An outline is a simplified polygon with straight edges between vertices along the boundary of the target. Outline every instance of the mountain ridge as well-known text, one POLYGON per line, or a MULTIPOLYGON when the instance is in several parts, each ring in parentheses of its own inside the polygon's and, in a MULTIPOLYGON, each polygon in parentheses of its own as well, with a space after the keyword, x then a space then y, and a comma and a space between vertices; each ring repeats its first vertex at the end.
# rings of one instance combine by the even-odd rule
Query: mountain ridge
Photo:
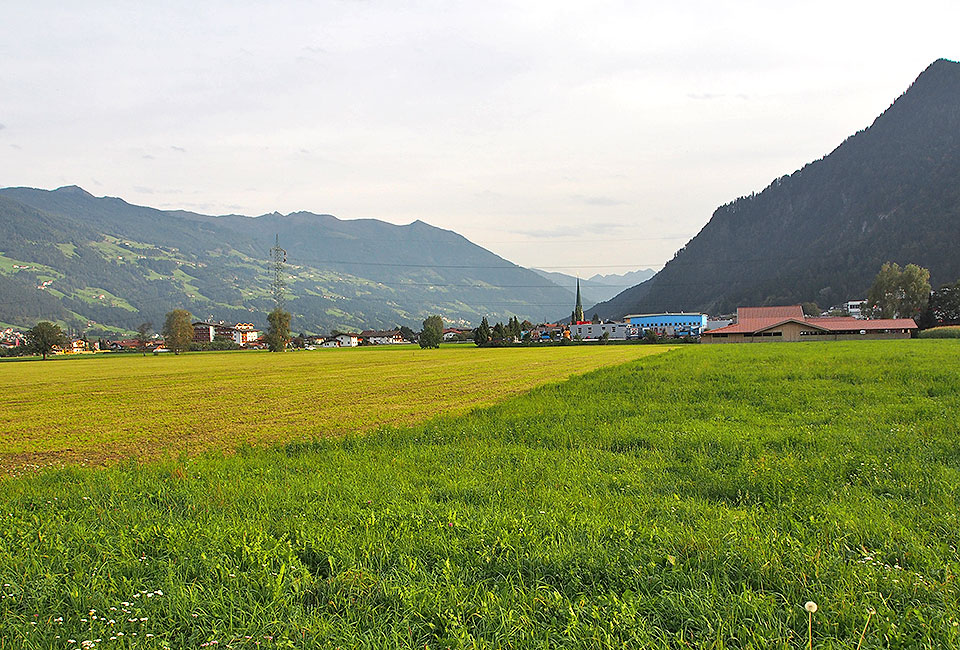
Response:
POLYGON ((287 308, 295 314, 294 327, 313 333, 338 328, 417 326, 425 316, 439 312, 449 323, 463 325, 479 322, 481 316, 504 320, 512 315, 534 319, 575 301, 573 291, 542 280, 538 275, 474 244, 455 231, 438 228, 418 219, 402 226, 373 219, 346 220, 302 210, 283 215, 276 212, 254 217, 239 215, 211 215, 133 205, 117 197, 96 197, 76 185, 56 189, 0 188, 0 224, 9 235, 0 245, 0 322, 26 327, 41 319, 55 319, 77 329, 129 331, 142 321, 162 322, 164 311, 185 306, 197 317, 262 323, 271 303, 272 264, 269 250, 278 235, 287 252, 287 308))

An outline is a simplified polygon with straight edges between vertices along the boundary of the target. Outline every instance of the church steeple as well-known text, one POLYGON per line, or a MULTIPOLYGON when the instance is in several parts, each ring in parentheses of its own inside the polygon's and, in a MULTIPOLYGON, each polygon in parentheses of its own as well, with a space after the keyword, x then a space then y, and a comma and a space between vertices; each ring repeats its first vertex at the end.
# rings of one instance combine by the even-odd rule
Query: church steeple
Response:
POLYGON ((584 317, 582 305, 581 295, 579 278, 578 277, 577 282, 576 305, 572 315, 572 324, 579 322, 584 320, 584 317))

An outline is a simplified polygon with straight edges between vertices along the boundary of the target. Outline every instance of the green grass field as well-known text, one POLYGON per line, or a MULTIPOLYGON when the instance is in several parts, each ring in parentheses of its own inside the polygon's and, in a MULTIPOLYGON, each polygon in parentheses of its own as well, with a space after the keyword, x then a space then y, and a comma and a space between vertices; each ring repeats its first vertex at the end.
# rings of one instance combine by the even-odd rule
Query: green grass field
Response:
POLYGON ((186 452, 191 455, 210 448, 231 449, 243 443, 261 444, 368 431, 384 425, 410 424, 443 413, 462 413, 478 406, 489 405, 543 383, 561 381, 573 375, 667 350, 661 346, 563 347, 501 351, 461 345, 425 351, 413 346, 302 351, 278 355, 250 352, 149 356, 111 355, 56 358, 46 362, 0 362, 0 471, 15 472, 27 467, 65 462, 96 464, 132 457, 144 459, 186 452))
MULTIPOLYGON (((136 464, 130 462, 101 469, 74 467, 0 481, 0 584, 0 648, 177 648, 437 648, 566 647, 589 648, 806 648, 808 624, 804 601, 819 603, 811 624, 814 648, 944 648, 960 646, 960 499, 960 342, 911 340, 874 342, 688 346, 544 386, 469 413, 448 414, 411 426, 388 426, 366 434, 136 464)), ((516 362, 518 350, 494 350, 504 365, 534 364, 535 356, 516 362)), ((188 357, 155 363, 203 363, 188 357)), ((458 372, 479 371, 466 361, 458 372)), ((226 367, 240 356, 222 355, 226 367)))

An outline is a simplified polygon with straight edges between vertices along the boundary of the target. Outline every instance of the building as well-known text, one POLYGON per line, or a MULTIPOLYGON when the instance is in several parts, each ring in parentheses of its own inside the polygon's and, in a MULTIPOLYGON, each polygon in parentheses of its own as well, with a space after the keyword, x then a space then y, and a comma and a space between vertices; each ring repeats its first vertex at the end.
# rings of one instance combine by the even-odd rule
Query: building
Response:
POLYGON ((890 319, 862 320, 851 317, 804 317, 801 305, 768 307, 738 307, 737 323, 721 328, 704 332, 701 341, 705 343, 759 342, 786 341, 896 339, 909 338, 918 328, 913 319, 890 319))
POLYGON ((707 315, 700 313, 673 312, 675 313, 641 314, 626 315, 623 321, 639 328, 641 337, 648 331, 652 331, 659 336, 690 336, 699 337, 707 328, 707 315))
POLYGON ((571 339, 570 329, 562 324, 552 324, 548 323, 539 325, 529 330, 530 340, 535 342, 542 341, 548 341, 557 342, 563 339, 571 339))
POLYGON ((218 337, 232 341, 241 347, 245 347, 260 338, 261 332, 251 323, 238 323, 234 325, 228 325, 222 322, 214 323, 199 321, 193 323, 194 334, 192 340, 197 343, 210 343, 218 337))
POLYGON ((845 310, 852 318, 863 319, 867 317, 865 313, 867 306, 867 300, 852 300, 845 303, 843 307, 845 310))
POLYGON ((370 330, 365 330, 358 335, 369 344, 373 345, 396 344, 400 344, 404 343, 403 337, 400 330, 390 330, 386 331, 370 330))
MULTIPOLYGON (((360 335, 355 333, 342 333, 332 338, 339 343, 339 347, 355 347, 359 346, 360 340, 360 335)), ((326 341, 324 345, 326 348, 326 341)))
POLYGON ((639 330, 637 326, 624 322, 616 322, 598 323, 585 322, 570 325, 570 335, 575 338, 578 337, 582 340, 600 340, 605 332, 610 340, 625 340, 629 338, 639 338, 639 330))
POLYGON ((444 328, 442 335, 443 341, 462 340, 473 340, 473 330, 468 328, 444 328))

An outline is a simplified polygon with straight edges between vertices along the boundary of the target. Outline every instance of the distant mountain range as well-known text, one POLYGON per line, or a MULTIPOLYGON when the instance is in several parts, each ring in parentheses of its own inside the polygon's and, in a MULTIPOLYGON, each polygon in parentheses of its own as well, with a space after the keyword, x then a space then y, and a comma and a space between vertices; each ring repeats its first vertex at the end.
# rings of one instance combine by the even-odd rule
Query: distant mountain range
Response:
POLYGON ((706 226, 654 277, 590 309, 605 317, 618 317, 631 312, 656 312, 670 310, 698 310, 715 314, 733 312, 737 306, 784 304, 813 301, 824 307, 863 297, 883 262, 915 263, 930 269, 933 287, 960 279, 960 64, 942 59, 933 63, 870 127, 851 136, 827 156, 771 183, 766 189, 718 208, 706 226))
POLYGON ((164 211, 132 205, 118 198, 98 198, 73 185, 52 191, 24 188, 0 188, 0 325, 29 326, 41 319, 57 320, 68 327, 93 333, 131 330, 148 319, 159 329, 166 312, 179 306, 190 310, 196 318, 253 322, 262 326, 272 305, 270 290, 273 274, 270 250, 277 236, 287 252, 286 308, 293 313, 295 332, 321 333, 332 329, 383 328, 405 324, 418 329, 426 315, 441 314, 449 325, 476 324, 486 314, 493 322, 514 316, 538 321, 573 307, 575 284, 561 287, 474 244, 458 234, 418 221, 401 227, 376 220, 341 220, 332 216, 301 212, 285 215, 275 213, 253 218, 235 215, 211 216, 182 211, 164 211))
MULTIPOLYGON (((651 269, 643 269, 622 274, 595 275, 586 279, 580 279, 581 294, 583 305, 587 307, 614 297, 626 289, 646 280, 654 275, 655 271, 651 269)), ((556 272, 550 272, 534 268, 531 270, 561 287, 568 288, 575 290, 578 278, 567 274, 556 272)))

